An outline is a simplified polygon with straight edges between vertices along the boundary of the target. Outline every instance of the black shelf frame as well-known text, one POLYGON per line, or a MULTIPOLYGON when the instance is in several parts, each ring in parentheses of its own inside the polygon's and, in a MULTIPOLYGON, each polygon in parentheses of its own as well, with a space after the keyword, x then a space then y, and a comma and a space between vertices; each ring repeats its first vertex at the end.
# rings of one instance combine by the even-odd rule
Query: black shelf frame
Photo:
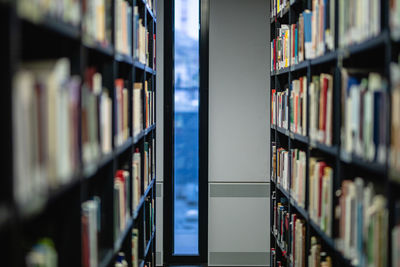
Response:
MULTIPOLYGON (((155 255, 155 243, 156 235, 155 224, 149 244, 144 244, 144 226, 149 216, 145 203, 154 199, 153 221, 156 222, 156 198, 155 174, 147 188, 141 188, 142 195, 140 203, 136 209, 130 207, 131 213, 125 228, 118 237, 114 237, 113 218, 114 214, 113 187, 115 172, 122 168, 127 169, 132 177, 132 159, 135 148, 139 148, 144 159, 144 143, 155 139, 157 127, 155 123, 146 128, 134 137, 131 120, 129 126, 129 137, 118 147, 112 140, 112 150, 108 153, 100 156, 92 162, 85 164, 81 161, 78 169, 74 171, 67 183, 52 189, 43 196, 43 201, 33 209, 19 208, 13 196, 12 127, 7 127, 6 138, 2 145, 10 159, 6 163, 4 173, 9 179, 0 182, 1 193, 0 204, 2 217, 0 221, 0 238, 5 241, 12 238, 4 251, 6 256, 2 262, 8 266, 25 266, 25 255, 40 237, 50 236, 54 241, 59 257, 58 266, 80 266, 82 257, 81 244, 81 204, 95 195, 101 196, 102 214, 110 224, 103 224, 99 240, 99 266, 106 267, 112 265, 119 251, 124 251, 128 262, 131 258, 131 232, 134 227, 139 229, 139 256, 142 260, 140 265, 144 266, 145 261, 155 266, 155 257, 145 257, 143 251, 150 255, 155 255), (56 218, 67 217, 64 222, 56 218), (62 214, 63 210, 68 210, 68 214, 62 214)), ((89 67, 95 66, 102 74, 104 86, 113 92, 115 79, 123 78, 129 91, 129 115, 133 112, 131 94, 134 82, 148 82, 148 89, 156 94, 156 69, 151 58, 154 53, 152 43, 150 39, 150 65, 142 64, 131 56, 117 52, 114 45, 114 0, 110 8, 111 30, 108 42, 104 44, 95 41, 82 31, 82 24, 75 27, 56 18, 45 15, 34 20, 18 13, 16 1, 6 1, 0 4, 1 28, 4 34, 4 40, 0 54, 5 60, 0 63, 0 68, 6 70, 1 76, 5 87, 3 102, 6 108, 6 124, 11 126, 12 94, 12 78, 18 69, 21 62, 32 59, 37 60, 52 58, 68 57, 71 61, 71 71, 84 79, 84 71, 89 67), (22 37, 28 39, 29 30, 42 37, 24 43, 22 37), (71 49, 48 48, 53 41, 71 49), (28 49, 32 43, 39 49, 37 53, 28 49)), ((156 34, 156 16, 145 0, 126 0, 132 10, 132 20, 134 6, 139 6, 139 14, 151 35, 156 34)), ((140 179, 144 179, 143 165, 140 179)), ((132 206, 130 197, 126 204, 132 206)), ((110 94, 114 103, 114 94, 110 94)), ((112 139, 115 130, 113 126, 112 139)), ((152 166, 154 173, 156 166, 152 166)), ((114 122, 114 109, 112 118, 114 122)))
MULTIPOLYGON (((306 76, 309 85, 313 75, 328 72, 332 74, 334 82, 333 87, 333 102, 334 100, 332 123, 332 145, 326 145, 310 138, 309 124, 307 126, 307 136, 300 135, 271 124, 270 128, 271 138, 276 144, 277 148, 282 147, 286 149, 299 148, 306 152, 306 196, 304 208, 297 203, 293 196, 289 186, 289 190, 285 190, 271 176, 271 195, 277 198, 277 194, 288 199, 288 212, 298 214, 304 219, 306 227, 306 251, 308 255, 311 244, 311 236, 315 235, 320 239, 324 248, 333 259, 333 266, 352 266, 351 261, 346 259, 335 243, 335 235, 337 235, 333 225, 331 230, 333 237, 329 237, 310 217, 308 212, 309 162, 311 155, 315 154, 319 157, 324 158, 332 165, 333 173, 333 199, 332 218, 334 218, 334 206, 338 203, 335 193, 341 186, 342 181, 349 177, 351 168, 354 172, 367 172, 369 177, 365 177, 366 181, 372 180, 373 184, 382 185, 388 202, 389 220, 387 247, 388 266, 391 266, 391 245, 390 236, 394 221, 394 202, 400 198, 396 192, 400 187, 400 172, 391 169, 388 160, 390 152, 386 152, 386 160, 382 162, 369 162, 358 156, 351 154, 346 154, 340 142, 341 112, 340 102, 341 94, 341 79, 340 72, 342 68, 359 68, 364 66, 375 67, 372 63, 368 64, 368 53, 374 53, 381 58, 384 65, 381 73, 387 81, 391 81, 389 68, 390 64, 396 55, 392 55, 394 50, 397 54, 400 50, 400 40, 392 40, 389 19, 389 5, 386 0, 381 0, 381 27, 380 34, 369 39, 343 47, 339 46, 338 37, 339 0, 330 0, 335 2, 335 42, 333 51, 328 51, 323 55, 311 59, 307 59, 283 69, 270 71, 270 88, 279 91, 286 89, 298 76, 306 76)), ((276 30, 282 24, 292 24, 297 22, 299 14, 307 9, 312 10, 312 0, 290 0, 290 5, 288 9, 280 12, 274 17, 270 16, 270 36, 271 40, 276 37, 276 30)), ((271 219, 271 247, 279 254, 280 245, 276 241, 276 237, 272 227, 273 223, 271 219)), ((307 106, 307 121, 309 122, 310 112, 307 106)), ((273 217, 273 203, 271 199, 271 218, 273 217)), ((291 266, 290 260, 282 266, 291 266)), ((388 139, 387 150, 391 148, 388 139)), ((390 137, 390 128, 386 130, 390 137)), ((273 164, 271 155, 271 173, 273 164)), ((293 158, 289 157, 289 166, 293 158)), ((308 257, 306 257, 306 267, 308 264, 308 257)), ((277 172, 273 175, 277 178, 277 172)))

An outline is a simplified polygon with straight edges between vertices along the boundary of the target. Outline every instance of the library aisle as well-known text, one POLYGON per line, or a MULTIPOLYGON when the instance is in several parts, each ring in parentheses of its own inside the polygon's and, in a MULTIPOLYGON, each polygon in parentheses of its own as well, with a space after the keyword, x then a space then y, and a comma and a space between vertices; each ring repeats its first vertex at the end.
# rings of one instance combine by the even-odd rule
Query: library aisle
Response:
POLYGON ((399 129, 400 49, 400 2, 375 0, 361 1, 309 0, 304 1, 288 0, 274 1, 270 5, 271 87, 271 185, 271 236, 272 266, 398 266, 400 262, 400 222, 399 129))
POLYGON ((174 266, 369 267, 400 267, 400 0, 173 0, 0 0, 0 78, 2 82, 3 136, 1 147, 4 155, 0 183, 0 243, 1 266, 44 267, 141 267, 174 266))
POLYGON ((1 56, 1 79, 4 85, 2 103, 5 110, 4 122, 5 138, 2 147, 7 156, 3 165, 3 177, 0 182, 0 230, 2 266, 87 266, 155 266, 155 148, 156 125, 155 114, 156 76, 155 49, 157 21, 154 0, 123 0, 43 1, 19 0, 0 2, 2 43, 1 56))

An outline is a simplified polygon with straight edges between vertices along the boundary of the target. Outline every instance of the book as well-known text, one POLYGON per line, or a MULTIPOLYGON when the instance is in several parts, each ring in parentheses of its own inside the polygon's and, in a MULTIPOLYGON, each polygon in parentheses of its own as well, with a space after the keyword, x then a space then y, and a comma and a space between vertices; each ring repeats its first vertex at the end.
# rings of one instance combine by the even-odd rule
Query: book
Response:
POLYGON ((361 71, 353 71, 342 68, 342 116, 343 116, 341 133, 341 138, 344 149, 346 153, 355 155, 367 161, 372 161, 384 164, 386 161, 386 147, 387 139, 385 130, 388 126, 388 116, 386 107, 389 103, 387 91, 387 82, 377 73, 365 73, 361 71))
POLYGON ((144 22, 145 22, 145 20, 141 18, 140 19, 139 10, 137 6, 135 6, 134 11, 134 15, 135 20, 134 25, 135 40, 138 40, 135 42, 134 51, 134 58, 141 63, 147 65, 149 65, 149 43, 150 45, 149 38, 149 31, 147 27, 144 22))
POLYGON ((81 157, 79 143, 80 134, 79 130, 80 94, 80 77, 70 75, 70 63, 68 59, 63 58, 54 60, 27 62, 21 64, 21 68, 16 72, 13 78, 12 102, 13 144, 14 196, 17 203, 26 210, 41 208, 49 192, 71 181, 74 173, 79 167, 81 157))
POLYGON ((299 206, 305 208, 305 203, 306 181, 306 152, 299 149, 291 149, 291 170, 290 172, 292 176, 291 179, 291 196, 295 199, 299 206))
POLYGON ((351 1, 339 0, 339 15, 338 19, 339 31, 339 46, 342 47, 361 42, 376 36, 380 33, 381 27, 381 1, 377 0, 371 0, 363 1, 359 0, 355 1, 351 1))
POLYGON ((291 132, 306 136, 307 132, 307 97, 308 93, 307 86, 307 77, 300 77, 298 80, 293 80, 292 82, 290 94, 290 107, 291 105, 290 112, 290 128, 291 132))
POLYGON ((135 229, 132 229, 132 266, 134 267, 138 267, 139 265, 139 249, 138 245, 139 235, 139 231, 137 228, 133 228, 135 229))
POLYGON ((396 267, 400 266, 400 202, 397 200, 394 205, 394 225, 391 231, 392 259, 392 266, 396 266, 396 267))
POLYGON ((335 213, 339 228, 338 247, 346 257, 350 259, 353 265, 360 266, 387 266, 387 248, 388 218, 387 202, 384 196, 376 193, 375 186, 371 183, 365 183, 362 178, 357 177, 353 180, 344 180, 341 187, 338 205, 335 213))
POLYGON ((272 90, 271 102, 272 101, 273 101, 271 105, 273 108, 272 113, 271 115, 273 124, 279 127, 283 128, 288 129, 289 125, 289 91, 287 88, 285 91, 279 92, 272 90))
POLYGON ((277 151, 276 161, 277 175, 277 184, 280 184, 284 189, 288 191, 290 182, 289 177, 290 179, 289 172, 290 174, 289 165, 289 159, 290 155, 289 151, 284 148, 278 148, 277 151))
POLYGON ((16 4, 18 15, 36 22, 49 18, 65 23, 70 26, 78 28, 80 25, 82 17, 81 16, 82 6, 80 1, 72 0, 55 0, 51 1, 31 0, 18 0, 16 4))
POLYGON ((273 225, 274 233, 277 239, 276 240, 284 251, 288 251, 290 242, 289 237, 289 225, 290 215, 289 213, 287 199, 285 198, 281 198, 278 202, 274 203, 274 212, 273 225))
POLYGON ((332 237, 332 222, 333 188, 333 169, 325 162, 318 158, 310 157, 309 176, 309 188, 308 193, 309 205, 308 209, 309 211, 310 217, 320 228, 323 231, 329 236, 332 237))
POLYGON ((54 267, 58 266, 58 254, 55 247, 53 240, 49 238, 41 238, 30 250, 27 254, 25 260, 27 267, 43 266, 50 267, 54 267))
POLYGON ((333 79, 332 75, 328 74, 321 74, 318 76, 313 76, 309 88, 309 96, 310 122, 310 130, 309 128, 310 139, 331 146, 332 144, 332 118, 333 96, 333 79))
POLYGON ((127 221, 131 218, 131 214, 128 202, 130 198, 130 189, 131 187, 130 182, 129 171, 123 170, 117 170, 115 174, 114 183, 114 201, 116 204, 116 208, 114 211, 115 220, 116 224, 114 225, 115 229, 115 239, 118 239, 119 235, 125 230, 127 221))
POLYGON ((332 260, 330 256, 328 256, 328 253, 322 250, 322 247, 317 237, 313 236, 311 238, 311 244, 310 249, 308 262, 310 267, 332 267, 332 260))
POLYGON ((116 99, 114 107, 115 113, 115 132, 114 141, 116 146, 122 145, 126 141, 129 136, 128 110, 129 110, 128 94, 128 90, 125 86, 125 81, 122 79, 115 79, 115 99, 116 99))
POLYGON ((139 152, 139 148, 136 148, 136 149, 133 156, 132 163, 133 186, 132 191, 133 196, 132 200, 133 200, 132 206, 135 211, 138 205, 139 205, 142 194, 141 189, 141 153, 139 152))
POLYGON ((390 166, 393 170, 400 171, 400 121, 399 113, 400 111, 400 65, 397 63, 392 63, 390 67, 391 81, 391 126, 390 155, 390 166))
POLYGON ((100 211, 99 198, 97 198, 92 200, 88 200, 82 203, 81 207, 82 211, 82 218, 81 216, 82 224, 82 266, 87 267, 93 267, 98 266, 98 243, 99 225, 100 211))
POLYGON ((143 84, 141 83, 134 83, 133 98, 133 120, 134 134, 135 136, 139 134, 143 129, 143 107, 142 102, 143 84))
POLYGON ((132 9, 128 2, 124 0, 115 0, 115 9, 114 7, 115 15, 115 23, 114 27, 115 35, 114 33, 115 39, 115 48, 117 52, 130 56, 132 56, 132 43, 131 35, 133 30, 132 27, 133 20, 132 19, 132 9))
POLYGON ((389 21, 391 34, 393 39, 398 40, 400 39, 400 1, 398 0, 390 0, 390 5, 389 11, 390 13, 390 17, 389 21))
POLYGON ((112 0, 83 0, 82 5, 82 14, 83 18, 82 29, 84 36, 83 37, 86 43, 92 44, 96 43, 103 47, 109 46, 111 42, 111 30, 112 18, 111 14, 112 0))

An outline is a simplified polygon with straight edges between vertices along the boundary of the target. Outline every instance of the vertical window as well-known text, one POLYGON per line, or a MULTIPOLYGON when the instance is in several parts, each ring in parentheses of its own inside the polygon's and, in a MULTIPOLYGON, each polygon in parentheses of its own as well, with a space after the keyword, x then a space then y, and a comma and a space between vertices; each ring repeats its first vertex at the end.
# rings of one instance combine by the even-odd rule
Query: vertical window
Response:
POLYGON ((199 172, 198 168, 199 164, 199 0, 175 0, 175 26, 174 33, 175 49, 174 53, 175 63, 175 80, 174 103, 175 107, 174 114, 175 119, 174 130, 175 141, 174 178, 174 246, 173 250, 175 255, 198 255, 199 226, 198 220, 199 208, 198 204, 199 200, 199 172))

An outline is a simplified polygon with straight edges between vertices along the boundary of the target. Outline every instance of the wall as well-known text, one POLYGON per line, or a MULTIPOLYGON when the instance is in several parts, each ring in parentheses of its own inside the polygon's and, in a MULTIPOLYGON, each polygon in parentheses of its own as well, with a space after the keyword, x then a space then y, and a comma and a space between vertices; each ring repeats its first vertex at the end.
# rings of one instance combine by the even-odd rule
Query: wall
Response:
POLYGON ((269 2, 262 0, 243 1, 239 0, 210 0, 210 33, 209 76, 209 215, 209 265, 248 266, 255 265, 264 266, 269 264, 269 175, 270 163, 269 96, 268 92, 269 80, 269 26, 269 2))

